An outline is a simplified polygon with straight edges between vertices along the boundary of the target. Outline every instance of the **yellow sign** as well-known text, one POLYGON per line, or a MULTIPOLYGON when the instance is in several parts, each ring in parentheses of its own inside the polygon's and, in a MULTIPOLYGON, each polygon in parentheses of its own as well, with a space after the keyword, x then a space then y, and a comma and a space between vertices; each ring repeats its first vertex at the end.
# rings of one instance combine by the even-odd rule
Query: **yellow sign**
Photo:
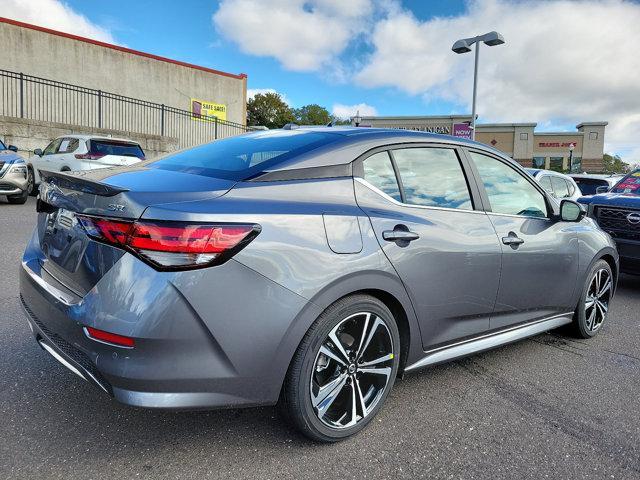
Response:
POLYGON ((226 115, 227 107, 223 104, 217 104, 212 102, 191 98, 191 111, 193 120, 206 121, 214 121, 214 117, 220 120, 226 120, 226 115))

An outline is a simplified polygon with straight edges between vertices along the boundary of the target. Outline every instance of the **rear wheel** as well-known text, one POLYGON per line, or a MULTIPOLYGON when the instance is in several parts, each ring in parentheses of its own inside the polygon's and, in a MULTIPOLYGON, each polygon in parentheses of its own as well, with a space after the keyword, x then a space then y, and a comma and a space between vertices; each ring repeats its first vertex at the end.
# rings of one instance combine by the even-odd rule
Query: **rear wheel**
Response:
POLYGON ((598 260, 593 266, 590 271, 584 286, 581 298, 574 314, 573 324, 571 325, 573 333, 580 338, 589 338, 595 336, 601 328, 607 318, 609 305, 613 292, 613 276, 611 268, 607 262, 603 260, 598 260))
POLYGON ((400 343, 398 329, 392 314, 384 304, 375 298, 364 295, 355 295, 339 300, 323 312, 306 334, 293 359, 283 389, 281 400, 281 408, 298 429, 315 441, 333 442, 349 437, 364 428, 380 410, 394 382, 399 365, 400 343))

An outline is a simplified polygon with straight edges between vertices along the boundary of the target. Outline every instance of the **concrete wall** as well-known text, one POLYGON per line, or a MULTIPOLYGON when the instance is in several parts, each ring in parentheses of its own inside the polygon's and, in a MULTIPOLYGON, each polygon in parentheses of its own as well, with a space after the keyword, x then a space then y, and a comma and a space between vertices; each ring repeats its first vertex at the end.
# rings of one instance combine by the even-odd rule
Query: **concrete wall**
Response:
POLYGON ((94 134, 131 139, 139 143, 142 147, 148 159, 155 158, 163 154, 178 150, 178 139, 169 137, 163 137, 155 135, 146 135, 114 130, 82 127, 71 125, 0 116, 0 138, 7 145, 15 145, 26 159, 33 154, 33 150, 37 148, 44 149, 50 141, 59 136, 71 134, 94 134))
POLYGON ((134 51, 68 35, 0 18, 0 69, 8 70, 109 92, 166 105, 190 111, 190 99, 194 98, 227 105, 227 120, 245 125, 246 113, 246 75, 233 75, 196 66, 192 66, 134 51))

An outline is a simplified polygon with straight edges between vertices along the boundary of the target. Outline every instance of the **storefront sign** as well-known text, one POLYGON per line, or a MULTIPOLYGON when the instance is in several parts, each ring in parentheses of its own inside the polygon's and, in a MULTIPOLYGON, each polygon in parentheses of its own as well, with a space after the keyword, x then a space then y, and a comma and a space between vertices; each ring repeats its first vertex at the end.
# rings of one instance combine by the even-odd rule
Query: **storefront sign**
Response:
POLYGON ((226 120, 226 105, 222 104, 218 104, 211 102, 191 98, 191 112, 193 120, 204 121, 212 121, 216 118, 220 120, 226 120))
POLYGON ((573 145, 575 148, 575 144, 572 142, 541 142, 537 145, 542 148, 557 148, 564 147, 568 148, 573 145))
POLYGON ((453 136, 462 138, 471 139, 472 137, 472 129, 469 124, 465 123, 458 123, 453 125, 453 136))
POLYGON ((433 133, 451 135, 451 127, 448 125, 430 125, 408 126, 404 126, 390 125, 381 128, 396 128, 404 130, 421 131, 429 133, 433 133))

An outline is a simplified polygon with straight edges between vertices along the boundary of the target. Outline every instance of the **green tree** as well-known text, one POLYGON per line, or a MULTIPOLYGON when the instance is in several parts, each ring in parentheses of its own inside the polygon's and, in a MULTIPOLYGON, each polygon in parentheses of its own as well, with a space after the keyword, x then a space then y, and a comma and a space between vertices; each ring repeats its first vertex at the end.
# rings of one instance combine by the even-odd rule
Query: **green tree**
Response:
POLYGON ((296 121, 292 110, 283 100, 279 94, 270 92, 263 94, 257 94, 247 102, 247 122, 249 126, 264 126, 270 129, 275 128, 282 128, 285 124, 296 121))
POLYGON ((603 159, 603 169, 604 173, 627 173, 629 170, 629 165, 624 162, 619 155, 604 154, 603 159))
POLYGON ((294 110, 295 122, 299 125, 327 125, 334 120, 326 108, 316 104, 310 104, 294 110))

